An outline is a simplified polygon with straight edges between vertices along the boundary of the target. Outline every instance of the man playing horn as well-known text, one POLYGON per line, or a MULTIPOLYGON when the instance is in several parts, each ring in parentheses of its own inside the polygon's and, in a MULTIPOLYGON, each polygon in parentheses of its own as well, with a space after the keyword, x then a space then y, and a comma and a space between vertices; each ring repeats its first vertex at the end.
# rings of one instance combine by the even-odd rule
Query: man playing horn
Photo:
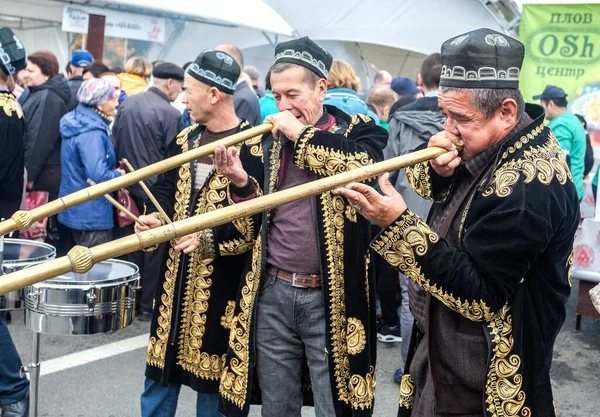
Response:
MULTIPOLYGON (((225 415, 232 416, 247 416, 256 376, 260 385, 263 417, 299 416, 303 403, 314 404, 316 417, 371 415, 375 392, 376 327, 374 290, 369 267, 369 223, 356 214, 355 209, 339 196, 326 192, 314 197, 283 205, 263 214, 261 233, 253 249, 252 260, 244 272, 233 319, 229 347, 220 387, 225 415)), ((273 94, 280 113, 269 116, 265 121, 274 124, 272 132, 263 136, 261 158, 252 157, 252 147, 242 146, 240 159, 235 148, 217 147, 214 158, 217 170, 232 182, 229 189, 235 203, 250 199, 261 192, 272 193, 379 161, 387 141, 387 132, 366 116, 346 114, 334 107, 323 105, 327 87, 327 77, 332 61, 331 55, 312 40, 305 37, 277 45, 270 79, 273 94)))
MULTIPOLYGON (((218 387, 226 352, 239 283, 247 252, 251 247, 259 227, 257 217, 240 219, 222 226, 185 236, 170 242, 156 295, 148 350, 145 387, 141 400, 143 417, 174 416, 181 385, 186 385, 197 391, 197 416, 208 417, 222 416, 218 411, 218 387)), ((248 122, 239 120, 234 111, 233 94, 241 69, 234 59, 224 52, 208 50, 201 53, 189 67, 185 75, 183 102, 196 124, 182 131, 171 144, 167 152, 168 157, 205 145, 250 127, 248 122)), ((215 210, 229 205, 231 201, 227 179, 213 169, 210 157, 204 157, 161 175, 151 190, 159 204, 174 221, 215 210)), ((164 225, 165 220, 152 203, 146 201, 146 215, 139 217, 148 227, 136 225, 137 232, 164 225)), ((260 148, 259 138, 249 140, 247 144, 260 148)))
POLYGON ((410 297, 411 309, 415 315, 414 335, 400 390, 399 416, 555 416, 549 372, 555 339, 565 319, 565 304, 570 294, 573 241, 580 217, 577 192, 563 153, 551 130, 544 126, 544 112, 541 106, 525 104, 519 89, 519 71, 524 57, 524 46, 517 40, 488 29, 481 29, 447 40, 441 47, 442 69, 438 104, 446 118, 444 130, 431 138, 428 145, 445 148, 448 152, 431 161, 407 169, 406 174, 414 190, 434 203, 427 222, 414 214, 384 176, 380 182, 382 195, 362 184, 352 184, 340 190, 361 214, 385 229, 371 244, 374 249, 408 278, 420 297, 410 297), (411 308, 416 301, 423 303, 420 308, 411 308))

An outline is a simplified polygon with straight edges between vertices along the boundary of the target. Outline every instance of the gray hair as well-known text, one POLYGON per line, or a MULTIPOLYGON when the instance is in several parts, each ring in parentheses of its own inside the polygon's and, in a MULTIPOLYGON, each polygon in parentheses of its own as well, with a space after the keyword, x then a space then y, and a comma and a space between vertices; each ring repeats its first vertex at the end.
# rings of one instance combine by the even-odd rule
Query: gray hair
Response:
POLYGON ((249 76, 252 81, 257 80, 260 78, 260 74, 258 70, 255 66, 249 65, 248 65, 244 67, 243 71, 249 76))
POLYGON ((314 88, 321 77, 314 72, 305 67, 301 66, 297 64, 286 62, 280 62, 271 67, 270 72, 272 74, 278 74, 283 72, 291 68, 296 67, 301 67, 304 71, 304 80, 313 88, 314 88))
MULTIPOLYGON (((523 116, 525 112, 525 102, 519 89, 490 89, 476 88, 474 89, 469 89, 472 93, 472 102, 475 108, 485 115, 488 120, 500 106, 505 99, 513 99, 517 105, 517 120, 523 116)), ((466 89, 451 87, 441 87, 441 93, 446 93, 454 91, 461 91, 466 89)))

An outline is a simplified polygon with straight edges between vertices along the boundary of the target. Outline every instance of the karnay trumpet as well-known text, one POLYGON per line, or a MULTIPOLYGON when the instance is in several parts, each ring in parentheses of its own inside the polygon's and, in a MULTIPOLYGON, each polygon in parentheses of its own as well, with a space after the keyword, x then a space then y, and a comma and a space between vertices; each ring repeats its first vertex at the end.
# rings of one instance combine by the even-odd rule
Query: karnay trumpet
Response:
POLYGON ((94 264, 111 258, 120 256, 205 229, 228 223, 234 220, 269 210, 284 204, 336 189, 355 181, 362 181, 389 172, 432 159, 444 154, 447 150, 442 148, 433 147, 324 178, 247 201, 135 234, 90 248, 75 246, 65 256, 3 276, 0 280, 0 295, 70 272, 83 273, 91 269, 94 264))
POLYGON ((29 211, 16 211, 11 218, 0 223, 0 236, 14 231, 27 229, 36 221, 56 214, 85 202, 98 198, 122 188, 135 184, 140 181, 165 172, 205 156, 213 154, 216 148, 222 145, 226 147, 235 145, 252 138, 269 132, 272 128, 272 124, 266 123, 243 131, 206 145, 188 151, 110 180, 78 191, 53 201, 29 211))

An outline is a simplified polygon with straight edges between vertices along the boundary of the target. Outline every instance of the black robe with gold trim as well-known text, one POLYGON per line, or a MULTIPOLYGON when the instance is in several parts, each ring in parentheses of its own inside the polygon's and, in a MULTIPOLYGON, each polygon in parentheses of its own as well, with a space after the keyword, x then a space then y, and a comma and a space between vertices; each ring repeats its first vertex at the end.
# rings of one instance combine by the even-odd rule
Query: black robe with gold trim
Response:
MULTIPOLYGON (((199 233, 199 247, 188 255, 174 249, 174 241, 170 242, 157 290, 147 357, 146 376, 161 383, 180 383, 202 393, 217 393, 224 360, 240 281, 247 254, 252 248, 260 216, 244 218, 199 233)), ((158 181, 151 189, 157 200, 172 220, 176 221, 225 207, 232 203, 227 180, 213 169, 200 190, 196 194, 192 192, 193 171, 187 163, 160 176, 158 181)), ((168 148, 167 157, 187 151, 202 144, 200 139, 204 126, 194 125, 182 131, 168 148)), ((250 148, 260 148, 260 136, 246 142, 250 148)), ((153 213, 157 211, 152 202, 147 201, 146 213, 153 213)), ((246 121, 239 128, 243 130, 250 127, 246 121)))
MULTIPOLYGON (((372 413, 375 390, 376 337, 374 288, 369 267, 369 252, 370 230, 369 223, 355 212, 343 197, 327 192, 315 197, 316 216, 326 312, 327 348, 333 397, 337 416, 366 416, 372 413)), ((264 213, 260 237, 253 249, 252 258, 244 273, 234 314, 229 348, 220 386, 222 412, 229 417, 247 415, 253 391, 257 389, 254 378, 255 356, 255 335, 253 331, 259 282, 266 266, 269 213, 264 213)), ((369 117, 359 115, 349 116, 334 107, 326 106, 328 112, 336 118, 336 124, 327 132, 312 127, 305 129, 295 143, 292 160, 299 168, 311 171, 317 178, 330 176, 382 160, 384 148, 387 142, 387 131, 377 126, 369 117)), ((269 133, 262 140, 263 153, 259 156, 246 146, 242 147, 241 156, 247 172, 260 183, 265 194, 275 192, 278 186, 281 146, 269 133)), ((310 397, 310 383, 303 383, 305 398, 310 397)))
MULTIPOLYGON (((555 416, 549 372, 555 339, 565 319, 565 305, 570 293, 573 240, 580 219, 577 193, 562 151, 551 130, 543 125, 544 115, 541 106, 528 106, 527 110, 534 121, 516 135, 502 143, 489 176, 481 182, 461 218, 458 247, 452 247, 422 220, 408 210, 376 238, 371 246, 392 265, 446 306, 467 319, 481 324, 488 343, 487 375, 483 393, 482 413, 487 417, 522 416, 555 416)), ((439 205, 447 202, 453 188, 439 189, 440 180, 427 162, 406 170, 414 190, 439 205)), ((414 402, 415 386, 410 371, 412 351, 409 356, 400 388, 399 416, 409 416, 414 402)), ((423 335, 415 325, 417 340, 423 335)))

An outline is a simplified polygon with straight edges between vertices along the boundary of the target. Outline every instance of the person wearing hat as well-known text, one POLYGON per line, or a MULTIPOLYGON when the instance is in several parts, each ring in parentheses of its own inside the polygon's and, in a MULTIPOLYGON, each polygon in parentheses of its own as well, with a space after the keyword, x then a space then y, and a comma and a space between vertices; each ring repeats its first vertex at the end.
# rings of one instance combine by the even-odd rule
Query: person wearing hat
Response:
POLYGON ((438 101, 446 119, 443 131, 431 137, 428 146, 445 148, 447 152, 436 158, 407 169, 407 176, 419 195, 434 201, 427 221, 413 213, 385 175, 379 180, 381 195, 368 186, 355 183, 338 190, 357 208, 359 214, 375 222, 385 230, 370 244, 380 255, 409 279, 411 287, 423 292, 423 297, 411 297, 410 301, 415 320, 409 355, 400 386, 399 416, 555 416, 550 374, 554 342, 566 316, 565 305, 570 295, 573 242, 580 218, 577 192, 561 149, 550 128, 544 125, 544 112, 542 106, 525 104, 518 87, 525 46, 517 40, 489 29, 479 29, 447 40, 441 47, 442 68, 438 101))
MULTIPOLYGON (((94 78, 83 82, 77 93, 78 106, 62 118, 60 127, 62 136, 61 155, 62 170, 59 197, 65 196, 88 187, 87 179, 91 179, 96 183, 104 182, 125 174, 123 170, 117 168, 116 156, 110 137, 110 126, 118 101, 118 96, 111 83, 103 79, 94 78)), ((105 243, 113 239, 114 218, 112 205, 105 199, 99 198, 60 212, 57 220, 68 229, 69 246, 79 245, 90 247, 105 243)))
MULTIPOLYGON (((27 62, 27 55, 25 49, 20 40, 10 28, 2 27, 0 31, 0 172, 0 217, 7 220, 20 208, 24 187, 24 136, 26 127, 22 109, 17 101, 10 88, 14 81, 12 77, 25 67, 27 62)), ((21 372, 22 364, 9 332, 4 312, 0 312, 0 417, 26 417, 29 413, 29 382, 26 376, 21 372)), ((0 295, 0 302, 4 301, 0 295)))
MULTIPOLYGON (((184 72, 182 68, 172 63, 164 62, 153 67, 151 85, 146 91, 129 96, 120 106, 113 127, 113 140, 118 161, 126 158, 136 170, 162 160, 166 151, 173 142, 179 131, 181 114, 170 103, 174 101, 182 91, 184 72)), ((157 254, 146 254, 140 251, 127 255, 127 260, 136 264, 140 269, 142 289, 140 299, 136 306, 139 310, 136 318, 142 320, 150 320, 152 315, 152 305, 158 280, 162 252, 167 245, 161 245, 157 254)), ((127 188, 140 213, 145 212, 143 203, 147 196, 139 185, 135 184, 127 188)), ((158 180, 156 175, 144 181, 149 188, 158 180)), ((128 225, 122 231, 125 235, 133 233, 133 225, 128 225)))
MULTIPOLYGON (((177 406, 177 397, 182 384, 198 392, 196 417, 211 417, 222 416, 218 411, 218 389, 229 338, 237 292, 243 267, 259 226, 256 217, 236 220, 232 223, 184 236, 168 243, 168 251, 160 259, 160 279, 155 301, 147 359, 145 388, 141 398, 142 417, 174 416, 177 406)), ((186 70, 183 102, 196 124, 183 130, 168 147, 166 157, 174 156, 250 128, 249 122, 237 118, 234 107, 233 96, 241 68, 230 55, 220 51, 206 50, 186 70)), ((204 157, 162 175, 151 189, 157 200, 173 221, 212 211, 232 204, 226 179, 212 168, 211 157, 204 157)), ((146 201, 146 214, 139 217, 148 227, 135 226, 138 232, 166 224, 153 202, 146 201)), ((260 136, 251 141, 257 155, 262 155, 260 148, 260 136)))
MULTIPOLYGON (((376 327, 374 285, 368 265, 369 222, 356 215, 355 209, 339 196, 326 192, 314 197, 283 205, 262 215, 260 235, 253 248, 252 261, 246 265, 234 311, 228 352, 221 379, 222 409, 227 416, 247 416, 253 392, 260 390, 263 417, 299 416, 303 404, 314 404, 316 416, 358 416, 372 414, 375 390, 376 327)), ((380 161, 388 133, 367 116, 358 114, 350 116, 335 107, 322 105, 327 89, 327 80, 333 59, 329 52, 307 37, 277 44, 270 74, 271 89, 280 112, 266 117, 265 122, 274 124, 272 131, 262 137, 262 151, 258 152, 246 144, 241 149, 217 147, 214 157, 216 168, 232 182, 228 187, 234 202, 248 200, 262 193, 269 194, 380 161)))
POLYGON ((542 93, 533 97, 534 101, 539 99, 546 112, 546 117, 549 121, 548 125, 552 130, 562 149, 565 154, 578 194, 580 201, 584 196, 584 187, 583 182, 585 165, 586 147, 586 132, 578 118, 567 109, 567 94, 559 87, 548 85, 542 93))
POLYGON ((398 109, 415 101, 420 95, 421 91, 416 85, 414 80, 410 78, 406 77, 398 77, 393 79, 391 85, 391 89, 397 94, 398 98, 390 110, 391 115, 395 113, 398 109))
POLYGON ((90 65, 95 60, 89 51, 81 49, 81 50, 74 50, 72 56, 67 68, 67 75, 68 83, 71 93, 71 98, 67 107, 69 112, 74 110, 78 106, 77 95, 80 87, 83 82, 83 72, 86 66, 90 65))

